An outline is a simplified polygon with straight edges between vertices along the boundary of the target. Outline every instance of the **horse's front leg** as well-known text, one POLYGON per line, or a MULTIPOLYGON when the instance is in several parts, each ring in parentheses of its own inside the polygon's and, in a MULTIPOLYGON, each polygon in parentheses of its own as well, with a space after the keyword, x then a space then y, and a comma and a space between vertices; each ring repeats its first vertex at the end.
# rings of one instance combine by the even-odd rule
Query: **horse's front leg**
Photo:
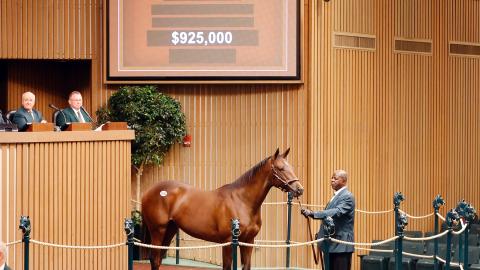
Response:
POLYGON ((222 249, 222 256, 223 270, 231 270, 232 260, 232 248, 229 244, 229 246, 224 246, 222 249))
MULTIPOLYGON (((251 257, 253 249, 253 247, 240 246, 241 257, 241 261, 243 266, 243 270, 250 270, 251 268, 251 257)), ((253 238, 252 240, 248 241, 248 243, 254 243, 254 242, 253 238)))

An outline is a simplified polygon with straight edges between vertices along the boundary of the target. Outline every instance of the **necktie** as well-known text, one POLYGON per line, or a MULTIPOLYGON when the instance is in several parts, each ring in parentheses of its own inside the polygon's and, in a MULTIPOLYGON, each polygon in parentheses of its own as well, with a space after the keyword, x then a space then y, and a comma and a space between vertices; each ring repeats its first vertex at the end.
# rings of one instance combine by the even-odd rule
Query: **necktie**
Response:
POLYGON ((77 111, 77 117, 79 121, 79 122, 84 123, 85 122, 80 112, 81 111, 77 111))
POLYGON ((35 122, 35 118, 33 112, 34 111, 30 111, 30 113, 32 117, 32 122, 35 122))

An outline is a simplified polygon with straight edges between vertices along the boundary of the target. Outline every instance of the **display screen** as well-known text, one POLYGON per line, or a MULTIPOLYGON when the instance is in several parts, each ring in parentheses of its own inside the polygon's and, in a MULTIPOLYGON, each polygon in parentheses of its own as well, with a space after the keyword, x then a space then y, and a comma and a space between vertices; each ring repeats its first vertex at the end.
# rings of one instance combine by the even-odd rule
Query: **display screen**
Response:
POLYGON ((299 0, 219 0, 215 1, 203 0, 109 0, 108 5, 107 81, 124 80, 211 80, 215 79, 234 80, 298 80, 300 76, 299 49, 299 0))

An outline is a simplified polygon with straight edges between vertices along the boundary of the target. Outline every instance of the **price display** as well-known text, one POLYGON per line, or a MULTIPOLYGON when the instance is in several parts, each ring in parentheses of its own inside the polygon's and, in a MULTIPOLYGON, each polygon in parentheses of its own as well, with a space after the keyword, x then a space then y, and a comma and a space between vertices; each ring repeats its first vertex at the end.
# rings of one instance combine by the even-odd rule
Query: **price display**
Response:
POLYGON ((107 81, 124 80, 243 80, 298 80, 300 76, 299 61, 299 0, 231 0, 227 1, 209 0, 109 0, 108 5, 108 23, 107 52, 108 56, 107 81))

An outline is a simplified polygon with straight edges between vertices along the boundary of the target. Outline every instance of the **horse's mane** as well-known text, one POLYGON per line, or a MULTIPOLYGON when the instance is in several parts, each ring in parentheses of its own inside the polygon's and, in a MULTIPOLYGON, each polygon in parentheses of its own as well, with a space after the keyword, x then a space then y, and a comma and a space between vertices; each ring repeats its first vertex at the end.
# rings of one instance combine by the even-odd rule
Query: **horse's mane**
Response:
POLYGON ((269 157, 268 157, 264 159, 247 171, 233 182, 232 181, 231 185, 236 186, 240 186, 246 184, 250 183, 249 182, 258 172, 268 161, 271 158, 269 157))

